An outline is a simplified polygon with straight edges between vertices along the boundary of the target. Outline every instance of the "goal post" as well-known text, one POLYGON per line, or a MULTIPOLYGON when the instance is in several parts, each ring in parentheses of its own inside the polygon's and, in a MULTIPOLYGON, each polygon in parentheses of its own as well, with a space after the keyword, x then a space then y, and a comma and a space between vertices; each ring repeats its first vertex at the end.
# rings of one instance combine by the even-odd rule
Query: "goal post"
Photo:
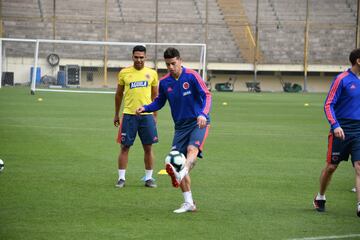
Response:
POLYGON ((179 49, 185 67, 196 69, 206 82, 206 44, 196 43, 160 43, 138 42, 114 42, 92 41, 57 40, 39 39, 19 39, 1 38, 0 45, 1 54, 0 59, 0 68, 2 79, 0 86, 2 88, 2 83, 9 84, 9 81, 3 81, 4 77, 4 73, 11 73, 13 77, 13 83, 18 84, 29 85, 33 95, 36 91, 73 92, 113 93, 117 85, 117 74, 121 69, 132 65, 132 50, 135 45, 144 45, 147 49, 147 57, 146 66, 159 70, 160 76, 166 72, 166 66, 163 59, 163 52, 168 47, 174 47, 179 49))

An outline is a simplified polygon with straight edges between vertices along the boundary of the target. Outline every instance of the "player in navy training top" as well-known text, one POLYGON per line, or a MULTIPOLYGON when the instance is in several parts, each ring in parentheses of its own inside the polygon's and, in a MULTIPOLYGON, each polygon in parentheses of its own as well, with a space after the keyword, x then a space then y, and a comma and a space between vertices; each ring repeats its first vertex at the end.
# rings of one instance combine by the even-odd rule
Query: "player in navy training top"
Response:
POLYGON ((324 105, 324 109, 326 117, 331 127, 328 140, 327 162, 320 176, 320 189, 313 202, 315 209, 320 212, 325 211, 325 192, 333 174, 341 161, 347 161, 351 154, 351 160, 355 170, 355 181, 357 192, 357 197, 358 201, 357 208, 357 214, 360 218, 360 78, 360 48, 353 50, 350 54, 349 59, 352 65, 348 70, 336 76, 332 83, 324 105))
POLYGON ((175 124, 175 132, 172 145, 172 150, 178 150, 186 156, 186 163, 184 169, 179 172, 176 171, 171 164, 166 164, 166 170, 170 176, 174 187, 180 186, 183 193, 184 201, 180 208, 173 212, 180 213, 196 211, 196 207, 192 197, 191 188, 191 180, 189 174, 190 170, 194 167, 197 157, 202 157, 202 151, 205 140, 208 134, 210 119, 209 114, 211 106, 211 94, 207 88, 203 80, 198 73, 193 70, 183 67, 179 51, 174 48, 167 48, 164 53, 164 57, 169 73, 160 79, 158 95, 151 104, 140 107, 137 111, 139 114, 143 112, 152 112, 161 109, 168 100, 171 109, 171 113, 175 124))

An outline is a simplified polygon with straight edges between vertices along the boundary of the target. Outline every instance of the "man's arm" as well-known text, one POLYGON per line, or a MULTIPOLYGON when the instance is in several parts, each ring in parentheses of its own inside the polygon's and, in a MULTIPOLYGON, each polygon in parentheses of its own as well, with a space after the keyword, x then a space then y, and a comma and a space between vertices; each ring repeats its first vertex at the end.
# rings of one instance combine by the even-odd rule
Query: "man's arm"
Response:
POLYGON ((119 116, 120 109, 122 102, 123 97, 124 85, 118 85, 117 88, 115 95, 115 114, 113 122, 114 122, 114 126, 118 127, 120 123, 119 116))
MULTIPOLYGON (((151 100, 154 101, 154 100, 158 95, 158 86, 152 86, 151 89, 151 100)), ((155 118, 156 121, 157 119, 157 111, 156 111, 154 112, 153 113, 153 114, 155 118)))
POLYGON ((167 99, 163 89, 160 82, 158 93, 158 95, 156 96, 151 104, 142 106, 137 109, 135 113, 139 114, 143 112, 153 112, 157 111, 162 108, 165 104, 167 99))
POLYGON ((327 119, 332 129, 334 129, 340 126, 337 120, 336 113, 335 115, 334 107, 338 100, 341 94, 342 90, 342 78, 338 77, 332 83, 326 99, 325 102, 324 107, 324 111, 327 119))
POLYGON ((197 118, 197 123, 200 128, 205 128, 209 117, 209 113, 211 108, 212 98, 211 94, 202 78, 201 77, 196 71, 193 71, 194 81, 194 83, 199 94, 203 101, 202 100, 201 112, 200 112, 198 117, 197 118))
POLYGON ((337 120, 336 115, 334 110, 334 106, 337 102, 341 94, 342 90, 342 79, 338 77, 333 82, 328 93, 324 106, 324 111, 327 119, 331 126, 331 130, 332 128, 333 130, 335 137, 339 138, 343 140, 345 139, 345 135, 343 130, 337 120))

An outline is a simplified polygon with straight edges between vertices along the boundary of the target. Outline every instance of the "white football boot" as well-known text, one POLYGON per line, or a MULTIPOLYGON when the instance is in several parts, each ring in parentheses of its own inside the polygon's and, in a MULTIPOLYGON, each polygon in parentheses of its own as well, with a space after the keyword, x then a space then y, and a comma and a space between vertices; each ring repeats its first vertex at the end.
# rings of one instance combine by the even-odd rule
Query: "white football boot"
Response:
POLYGON ((195 202, 193 205, 189 203, 186 202, 182 204, 180 208, 173 211, 175 213, 180 213, 191 212, 195 212, 197 210, 196 207, 195 202))

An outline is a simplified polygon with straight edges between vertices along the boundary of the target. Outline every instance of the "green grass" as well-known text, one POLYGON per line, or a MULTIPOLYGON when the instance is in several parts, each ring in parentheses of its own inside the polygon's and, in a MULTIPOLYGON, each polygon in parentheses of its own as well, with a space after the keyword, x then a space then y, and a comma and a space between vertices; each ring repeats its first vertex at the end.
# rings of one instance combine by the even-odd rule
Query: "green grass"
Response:
MULTIPOLYGON (((6 168, 0 175, 0 239, 286 239, 307 237, 360 234, 360 221, 355 212, 356 195, 349 191, 354 185, 354 173, 350 162, 342 163, 335 175, 327 193, 327 212, 320 214, 312 210, 312 199, 318 188, 318 178, 325 161, 328 127, 322 108, 325 94, 246 93, 213 93, 212 124, 205 148, 205 158, 199 161, 192 173, 193 192, 199 211, 195 213, 176 215, 171 212, 183 201, 180 191, 171 187, 169 176, 155 175, 158 185, 157 189, 145 189, 140 179, 144 175, 143 152, 138 140, 131 150, 127 175, 127 186, 123 189, 116 189, 114 185, 117 175, 117 158, 119 147, 115 140, 118 130, 112 126, 114 103, 113 96, 106 94, 89 94, 37 92, 35 96, 29 95, 29 88, 1 88, 0 93, 0 158, 5 161, 6 168), (43 101, 36 101, 41 96, 43 101), (311 104, 305 108, 304 103, 311 104)), ((173 126, 167 105, 159 114, 158 126, 160 143, 153 146, 157 160, 155 172, 163 168, 163 160, 171 145, 173 126)))

